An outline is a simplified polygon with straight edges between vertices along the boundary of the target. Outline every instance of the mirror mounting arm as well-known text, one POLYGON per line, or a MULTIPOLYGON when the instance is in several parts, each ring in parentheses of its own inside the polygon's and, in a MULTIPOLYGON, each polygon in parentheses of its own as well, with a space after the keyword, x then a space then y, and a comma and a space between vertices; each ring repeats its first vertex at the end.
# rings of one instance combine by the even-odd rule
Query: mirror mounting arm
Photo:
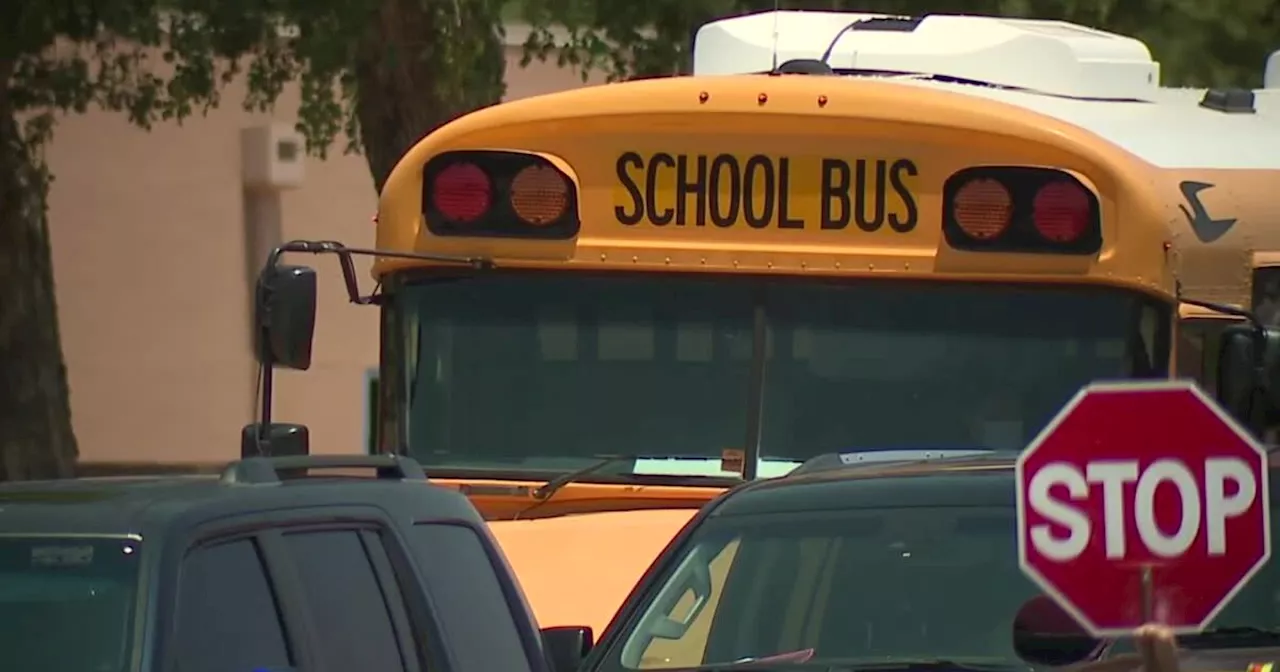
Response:
POLYGON ((1251 311, 1228 305, 1179 297, 1180 302, 1207 309, 1227 315, 1231 315, 1242 318, 1249 322, 1254 341, 1253 356, 1254 371, 1258 381, 1264 384, 1266 364, 1264 348, 1266 340, 1266 328, 1259 318, 1251 311))
POLYGON ((272 424, 272 414, 274 369, 280 365, 304 371, 310 366, 311 341, 314 330, 316 288, 314 271, 306 267, 285 267, 280 263, 284 253, 332 254, 338 257, 349 302, 359 305, 381 305, 384 297, 376 291, 368 295, 361 294, 353 257, 362 256, 405 259, 468 266, 476 270, 487 270, 494 267, 492 260, 484 258, 426 254, 349 247, 337 241, 294 240, 274 248, 268 256, 259 277, 255 311, 255 331, 261 343, 255 346, 260 366, 258 421, 246 427, 242 435, 242 456, 268 455, 277 444, 286 446, 294 452, 305 454, 308 441, 305 426, 272 424), (286 286, 297 288, 301 277, 306 298, 302 299, 302 309, 297 309, 297 297, 293 296, 292 308, 275 304, 280 301, 273 283, 286 276, 290 279, 286 286), (273 337, 282 333, 293 337, 280 337, 293 345, 280 345, 273 337), (276 323, 282 319, 276 311, 282 311, 284 327, 276 323))
POLYGON ((268 268, 276 266, 282 255, 288 253, 332 254, 338 257, 349 302, 358 305, 380 305, 380 295, 373 293, 366 295, 361 293, 353 259, 356 256, 366 256, 436 262, 446 264, 466 265, 478 270, 489 270, 495 266, 492 260, 480 257, 468 257, 391 251, 363 248, 349 247, 337 241, 320 241, 294 240, 276 247, 269 256, 266 262, 268 268))

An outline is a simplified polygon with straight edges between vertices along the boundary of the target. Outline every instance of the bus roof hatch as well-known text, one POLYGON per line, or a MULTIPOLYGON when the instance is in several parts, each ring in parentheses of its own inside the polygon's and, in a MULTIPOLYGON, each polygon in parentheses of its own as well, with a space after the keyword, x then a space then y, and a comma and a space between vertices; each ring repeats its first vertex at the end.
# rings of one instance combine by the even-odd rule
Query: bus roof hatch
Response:
POLYGON ((771 70, 774 64, 797 59, 821 59, 826 51, 829 65, 838 72, 853 70, 876 74, 930 75, 1077 98, 1132 100, 1150 100, 1159 87, 1159 64, 1152 60, 1148 47, 1140 40, 1060 21, 975 16, 929 15, 916 19, 877 14, 845 12, 769 11, 708 22, 697 31, 694 46, 694 75, 763 73, 771 70))

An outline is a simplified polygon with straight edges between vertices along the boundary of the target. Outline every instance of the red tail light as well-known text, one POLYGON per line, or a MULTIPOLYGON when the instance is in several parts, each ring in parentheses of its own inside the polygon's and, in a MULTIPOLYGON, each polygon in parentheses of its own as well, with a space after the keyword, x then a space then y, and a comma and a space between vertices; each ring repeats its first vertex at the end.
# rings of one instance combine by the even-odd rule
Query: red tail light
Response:
POLYGON ((492 203, 492 184, 488 176, 481 168, 471 163, 455 163, 445 168, 436 176, 431 188, 431 202, 441 215, 451 220, 459 222, 470 222, 479 218, 488 211, 492 203))
POLYGON ((944 184, 943 233, 948 245, 956 249, 972 251, 1085 255, 1097 254, 1102 246, 1101 210, 1097 196, 1074 175, 1058 169, 1015 166, 982 166, 957 171, 944 184))
POLYGON ((1078 183, 1063 180, 1047 184, 1040 188, 1034 199, 1032 218, 1036 229, 1047 240, 1057 243, 1069 243, 1079 239, 1085 232, 1090 223, 1091 195, 1078 183))

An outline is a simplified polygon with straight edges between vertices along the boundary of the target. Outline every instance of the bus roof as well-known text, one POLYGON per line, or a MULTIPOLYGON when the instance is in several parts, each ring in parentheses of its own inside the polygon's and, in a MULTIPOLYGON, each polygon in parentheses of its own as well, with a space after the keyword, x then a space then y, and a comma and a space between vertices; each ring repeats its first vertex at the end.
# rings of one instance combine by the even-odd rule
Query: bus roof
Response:
POLYGON ((1229 113, 1200 105, 1207 90, 1163 88, 1159 82, 1160 67, 1145 44, 1136 39, 1065 22, 994 17, 933 15, 909 19, 887 15, 840 12, 777 11, 711 21, 699 30, 694 47, 694 75, 755 74, 792 59, 826 59, 836 73, 890 77, 902 83, 1000 101, 1044 114, 1096 133, 1154 166, 1168 168, 1280 170, 1280 88, 1252 91, 1252 113, 1229 113))
MULTIPOLYGON (((1089 131, 1007 103, 867 78, 849 84, 849 96, 839 96, 829 88, 833 78, 744 76, 678 77, 602 85, 527 98, 479 110, 439 128, 407 152, 386 183, 379 204, 378 248, 491 257, 498 265, 635 271, 824 274, 933 279, 1090 283, 1130 287, 1170 298, 1174 288, 1164 249, 1176 211, 1165 183, 1151 178, 1149 165, 1089 131), (1106 241, 1126 241, 1097 255, 955 255, 940 244, 942 187, 947 177, 978 162, 994 165, 1052 165, 1084 175, 1104 196, 1106 241), (443 153, 483 147, 553 157, 578 185, 581 228, 571 242, 435 235, 423 222, 425 165, 443 153), (675 199, 675 182, 678 168, 656 172, 632 165, 648 156, 698 163, 719 155, 734 155, 739 166, 755 155, 764 161, 791 161, 791 179, 767 189, 793 189, 792 209, 801 226, 654 226, 619 221, 619 213, 631 212, 636 194, 661 189, 660 199, 675 199), (914 209, 900 231, 884 226, 838 237, 818 226, 822 156, 855 162, 909 165, 913 178, 903 184, 914 209)), ((864 203, 882 199, 881 219, 906 200, 869 193, 886 181, 859 177, 855 197, 864 203)), ((374 264, 375 276, 424 263, 385 257, 374 264)), ((704 214, 710 199, 693 205, 704 214)))
MULTIPOLYGON (((866 272, 976 278, 979 267, 961 269, 940 253, 936 233, 837 239, 790 231, 627 227, 614 222, 614 212, 631 212, 619 182, 623 157, 643 162, 638 150, 660 158, 721 152, 790 157, 794 166, 829 151, 857 158, 909 155, 921 171, 913 189, 934 210, 943 180, 968 162, 1052 166, 1089 176, 1110 209, 1104 221, 1109 241, 1126 241, 1067 273, 1062 260, 1005 259, 982 268, 996 275, 1063 280, 1083 272, 1093 281, 1144 287, 1149 291, 1247 307, 1255 252, 1280 249, 1280 200, 1272 196, 1280 174, 1280 89, 1225 92, 1160 87, 1158 66, 1146 45, 1135 39, 1063 22, 972 16, 928 16, 917 19, 858 13, 778 11, 712 21, 700 28, 694 46, 695 76, 604 85, 532 97, 477 111, 442 127, 407 152, 382 193, 378 239, 383 249, 417 249, 421 242, 437 253, 488 254, 504 262, 675 271, 866 272), (565 163, 581 191, 582 230, 572 246, 473 238, 440 239, 422 228, 424 164, 441 152, 479 147, 535 152, 565 163), (763 76, 788 59, 824 59, 838 76, 763 76)), ((380 258, 374 275, 422 263, 380 258)), ((800 189, 816 190, 813 175, 804 175, 800 189)), ((654 187, 671 199, 673 185, 654 187)))
POLYGON ((924 73, 1072 97, 1125 100, 1143 99, 1158 87, 1159 67, 1141 40, 1063 22, 984 16, 931 15, 915 18, 880 14, 827 11, 773 11, 711 21, 699 28, 694 44, 694 75, 739 74, 770 71, 775 64, 794 59, 821 59, 824 53, 832 69, 896 73, 924 73))

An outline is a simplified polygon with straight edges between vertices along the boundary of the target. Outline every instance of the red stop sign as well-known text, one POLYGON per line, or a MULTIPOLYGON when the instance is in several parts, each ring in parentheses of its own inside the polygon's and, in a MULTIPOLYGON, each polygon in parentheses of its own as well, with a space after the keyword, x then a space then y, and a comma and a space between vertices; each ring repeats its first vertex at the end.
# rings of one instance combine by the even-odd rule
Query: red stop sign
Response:
POLYGON ((1190 381, 1153 382, 1091 384, 1075 396, 1019 457, 1016 467, 1019 557, 1022 570, 1097 636, 1129 633, 1142 623, 1143 568, 1152 571, 1152 619, 1182 633, 1201 630, 1270 557, 1267 456, 1265 449, 1190 381))

